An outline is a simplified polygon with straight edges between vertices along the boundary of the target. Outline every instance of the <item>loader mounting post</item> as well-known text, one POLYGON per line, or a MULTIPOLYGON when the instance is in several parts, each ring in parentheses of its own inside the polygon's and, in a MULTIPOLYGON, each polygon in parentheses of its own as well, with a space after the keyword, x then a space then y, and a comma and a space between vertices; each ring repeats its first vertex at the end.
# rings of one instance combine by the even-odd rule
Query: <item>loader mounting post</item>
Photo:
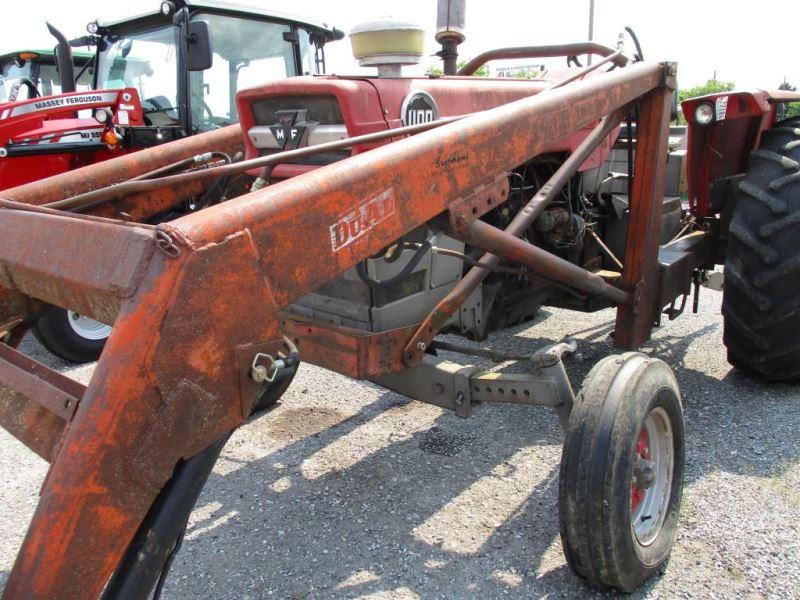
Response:
POLYGON ((651 91, 642 98, 639 108, 636 149, 625 251, 625 257, 622 278, 625 289, 633 294, 633 304, 618 306, 615 333, 615 346, 621 349, 632 350, 637 348, 649 339, 653 325, 652 307, 656 300, 658 280, 658 251, 663 205, 664 185, 667 161, 669 127, 672 98, 675 87, 676 64, 668 62, 665 66, 665 85, 651 91))

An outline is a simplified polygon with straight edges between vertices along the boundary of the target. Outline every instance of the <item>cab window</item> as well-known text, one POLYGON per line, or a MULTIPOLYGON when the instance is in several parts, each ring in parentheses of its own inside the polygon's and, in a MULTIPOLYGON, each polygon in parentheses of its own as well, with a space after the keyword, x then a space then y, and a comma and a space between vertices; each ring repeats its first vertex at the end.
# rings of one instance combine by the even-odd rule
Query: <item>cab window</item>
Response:
POLYGON ((195 131, 209 130, 238 121, 235 102, 236 92, 240 89, 253 86, 273 80, 294 76, 298 73, 293 44, 284 39, 284 34, 291 34, 291 26, 228 16, 200 14, 192 18, 208 22, 213 54, 213 65, 205 71, 189 73, 192 126, 195 131))
POLYGON ((145 122, 150 125, 159 126, 178 125, 180 121, 177 90, 178 72, 178 61, 176 44, 177 28, 171 27, 136 33, 124 36, 109 36, 99 54, 97 80, 98 89, 117 89, 132 87, 137 89, 141 98, 145 122))

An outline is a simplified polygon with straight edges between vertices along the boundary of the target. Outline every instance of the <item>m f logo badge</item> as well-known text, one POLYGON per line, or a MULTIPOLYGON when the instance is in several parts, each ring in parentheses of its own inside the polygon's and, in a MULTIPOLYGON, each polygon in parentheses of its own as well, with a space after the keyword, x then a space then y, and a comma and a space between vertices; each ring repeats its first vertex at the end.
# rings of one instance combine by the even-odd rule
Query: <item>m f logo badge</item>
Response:
POLYGON ((274 112, 279 122, 269 127, 279 146, 284 150, 297 149, 304 140, 307 130, 316 125, 316 122, 307 120, 307 109, 298 109, 294 110, 281 110, 274 112))

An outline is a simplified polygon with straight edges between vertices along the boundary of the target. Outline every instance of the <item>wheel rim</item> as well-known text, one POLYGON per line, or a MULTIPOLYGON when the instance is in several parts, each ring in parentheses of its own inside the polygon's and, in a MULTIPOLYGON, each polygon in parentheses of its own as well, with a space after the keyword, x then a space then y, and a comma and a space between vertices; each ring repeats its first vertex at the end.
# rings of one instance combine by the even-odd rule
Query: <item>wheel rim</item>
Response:
POLYGON ((105 339, 110 335, 112 327, 108 325, 77 313, 73 311, 68 311, 68 322, 72 330, 79 336, 86 339, 96 341, 105 339))
POLYGON ((653 543, 659 534, 665 519, 670 498, 674 468, 673 432, 669 416, 663 408, 657 407, 648 413, 639 434, 634 454, 631 484, 631 528, 636 541, 644 547, 653 543))

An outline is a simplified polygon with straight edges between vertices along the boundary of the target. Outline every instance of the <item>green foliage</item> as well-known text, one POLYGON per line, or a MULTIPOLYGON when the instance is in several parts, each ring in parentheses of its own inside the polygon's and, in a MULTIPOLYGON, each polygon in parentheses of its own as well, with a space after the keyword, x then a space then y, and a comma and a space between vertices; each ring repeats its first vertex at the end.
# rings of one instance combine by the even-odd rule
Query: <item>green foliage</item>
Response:
MULTIPOLYGON (((776 120, 780 121, 789 118, 800 116, 800 102, 793 102, 789 103, 780 103, 777 108, 776 120)), ((779 90, 796 92, 797 88, 784 80, 778 87, 779 90)))
MULTIPOLYGON (((721 81, 711 78, 705 84, 686 89, 679 90, 678 95, 678 100, 679 104, 688 99, 710 94, 733 90, 735 87, 735 82, 729 82, 721 81)), ((680 125, 685 125, 687 123, 681 112, 679 113, 677 123, 680 125)))
MULTIPOLYGON (((430 65, 426 71, 426 75, 438 76, 442 76, 444 73, 442 67, 438 65, 430 65)), ((472 76, 477 77, 488 77, 489 73, 487 65, 483 64, 472 76)), ((457 63, 457 69, 461 69, 465 65, 467 61, 462 60, 457 63)))
MULTIPOLYGON (((478 77, 488 77, 489 75, 488 66, 484 64, 471 76, 478 77)), ((459 70, 467 62, 465 61, 458 64, 459 70)))
POLYGON ((734 82, 726 82, 713 79, 709 79, 705 84, 691 88, 679 90, 678 98, 679 102, 683 102, 684 100, 704 95, 733 90, 735 86, 734 82))
POLYGON ((539 75, 539 71, 535 69, 529 70, 523 70, 519 71, 514 74, 514 78, 521 79, 531 79, 535 78, 539 75))

